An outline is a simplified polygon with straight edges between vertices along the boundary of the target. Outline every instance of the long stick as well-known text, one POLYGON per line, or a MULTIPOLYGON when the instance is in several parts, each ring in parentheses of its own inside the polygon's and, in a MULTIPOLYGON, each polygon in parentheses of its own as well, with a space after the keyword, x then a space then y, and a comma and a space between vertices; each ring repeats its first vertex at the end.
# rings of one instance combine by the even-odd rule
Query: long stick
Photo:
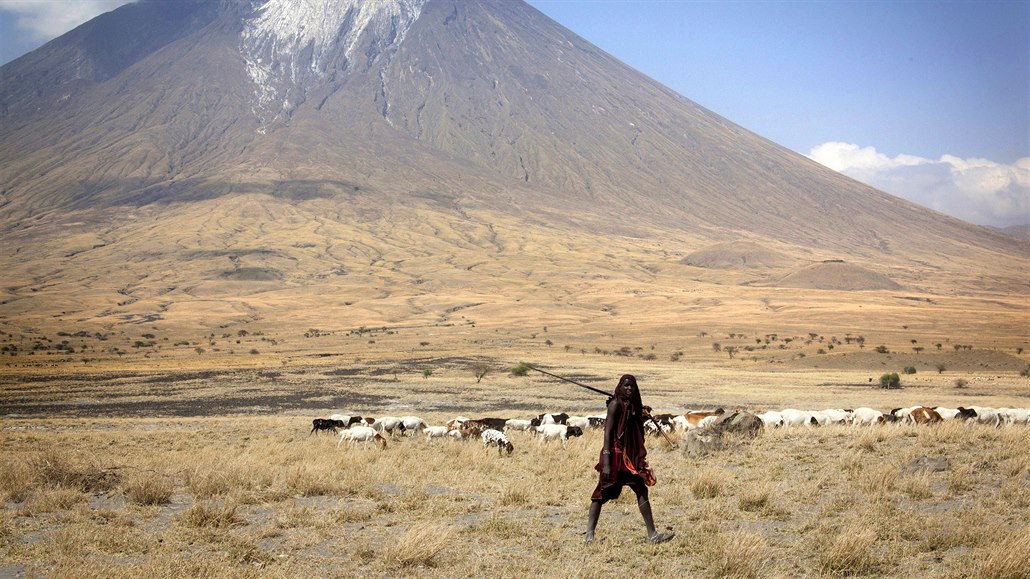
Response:
POLYGON ((611 396, 611 393, 598 389, 564 377, 557 375, 523 363, 528 368, 544 374, 558 379, 607 396, 611 396))
MULTIPOLYGON (((540 369, 527 364, 523 363, 524 366, 530 369, 555 378, 607 396, 612 396, 607 392, 581 383, 540 369)), ((677 448, 677 446, 671 439, 653 416, 645 410, 641 409, 643 414, 652 421, 659 432, 672 448, 677 448)))

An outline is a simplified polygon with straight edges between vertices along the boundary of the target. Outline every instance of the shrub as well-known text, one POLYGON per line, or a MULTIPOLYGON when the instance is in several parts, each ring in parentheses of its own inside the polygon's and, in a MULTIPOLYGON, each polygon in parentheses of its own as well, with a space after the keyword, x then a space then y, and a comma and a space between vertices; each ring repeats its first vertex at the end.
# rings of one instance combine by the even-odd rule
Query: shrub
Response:
POLYGON ((516 376, 524 376, 528 374, 530 368, 526 363, 522 362, 512 368, 511 369, 511 373, 516 376))
POLYGON ((900 388, 900 376, 896 373, 890 373, 884 374, 880 377, 880 382, 881 388, 889 389, 893 389, 900 388))
POLYGON ((888 348, 884 345, 880 345, 876 347, 875 351, 878 353, 885 354, 890 352, 888 348))
POLYGON ((939 374, 944 372, 946 369, 946 365, 942 363, 936 364, 936 368, 939 374))
POLYGON ((907 367, 905 367, 903 371, 904 374, 916 374, 917 372, 916 368, 911 366, 907 367))
POLYGON ((967 380, 963 378, 957 378, 954 382, 954 387, 960 389, 965 388, 968 384, 967 380))
POLYGON ((1026 367, 1020 371, 1020 376, 1023 377, 1030 377, 1030 366, 1026 367))

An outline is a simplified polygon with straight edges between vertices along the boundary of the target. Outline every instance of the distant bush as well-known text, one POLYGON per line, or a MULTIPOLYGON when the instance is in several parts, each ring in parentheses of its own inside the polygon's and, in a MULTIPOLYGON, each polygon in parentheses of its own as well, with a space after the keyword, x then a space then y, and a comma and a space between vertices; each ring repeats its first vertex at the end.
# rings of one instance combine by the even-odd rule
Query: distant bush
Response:
POLYGON ((961 389, 965 388, 968 384, 967 380, 962 378, 959 378, 955 379, 954 384, 955 388, 961 389))
POLYGON ((876 347, 875 351, 878 353, 885 354, 890 352, 888 348, 884 345, 880 345, 876 347))
POLYGON ((1026 367, 1020 371, 1020 376, 1023 377, 1030 377, 1030 366, 1026 367))
POLYGON ((516 376, 524 376, 528 374, 530 367, 526 364, 521 362, 512 368, 511 369, 511 373, 516 376))
POLYGON ((941 363, 940 363, 936 365, 937 372, 939 373, 943 373, 946 369, 946 368, 945 364, 941 363))
POLYGON ((903 371, 904 374, 916 374, 917 372, 916 368, 911 366, 907 367, 905 367, 903 371))
POLYGON ((890 389, 901 388, 900 377, 897 373, 890 373, 888 374, 883 374, 880 378, 880 382, 881 388, 890 389))

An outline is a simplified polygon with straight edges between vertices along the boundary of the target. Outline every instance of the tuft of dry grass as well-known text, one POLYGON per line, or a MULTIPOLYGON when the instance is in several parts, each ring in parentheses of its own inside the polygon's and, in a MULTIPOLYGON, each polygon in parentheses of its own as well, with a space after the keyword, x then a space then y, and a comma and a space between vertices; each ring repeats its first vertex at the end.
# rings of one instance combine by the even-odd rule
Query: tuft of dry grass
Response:
POLYGON ((979 558, 976 567, 976 576, 986 579, 1025 579, 1030 571, 1030 531, 1025 530, 1007 538, 987 548, 985 553, 979 558))
POLYGON ((174 493, 174 483, 168 476, 147 470, 130 477, 123 487, 124 492, 130 501, 134 504, 146 506, 151 505, 163 505, 169 503, 174 493))
POLYGON ((26 461, 17 459, 5 459, 0 462, 0 499, 4 502, 11 501, 20 502, 25 500, 35 484, 34 474, 30 466, 26 461))
POLYGON ((410 569, 420 567, 433 567, 438 563, 437 558, 441 553, 455 542, 458 536, 458 532, 453 526, 437 523, 431 523, 411 527, 395 542, 387 545, 382 551, 381 556, 388 566, 395 569, 410 569))
POLYGON ((768 562, 772 556, 768 541, 762 536, 744 531, 736 531, 729 533, 722 533, 716 536, 705 556, 708 570, 712 576, 728 578, 749 578, 762 576, 768 562))
POLYGON ((772 503, 772 492, 767 481, 750 485, 741 490, 738 496, 738 506, 742 511, 749 512, 757 512, 769 509, 772 503))
POLYGON ((978 473, 969 465, 964 464, 951 469, 948 474, 948 487, 949 491, 955 494, 961 494, 969 491, 973 489, 978 479, 978 473))
POLYGON ((36 516, 40 514, 69 509, 79 503, 86 501, 87 497, 82 491, 72 488, 47 486, 35 489, 25 502, 20 514, 24 516, 36 516))
POLYGON ((530 502, 532 494, 532 489, 521 481, 507 486, 504 490, 499 501, 502 506, 513 506, 524 505, 530 502))
POLYGON ((910 475, 902 478, 900 484, 900 489, 910 498, 916 500, 923 500, 933 498, 933 481, 930 473, 924 472, 919 473, 910 475))
POLYGON ((4 460, 0 465, 0 492, 5 500, 21 501, 32 500, 33 493, 50 493, 51 497, 37 499, 37 508, 50 505, 58 509, 74 493, 64 492, 70 490, 80 492, 101 492, 112 489, 117 483, 119 478, 113 471, 103 468, 91 457, 86 457, 47 443, 40 449, 22 456, 4 460), (53 495, 54 488, 64 490, 53 495))
POLYGON ((873 573, 879 565, 876 553, 876 546, 877 536, 875 530, 854 524, 843 529, 833 538, 820 536, 817 540, 818 563, 821 570, 825 573, 837 575, 860 575, 873 573))
POLYGON ((706 468, 699 471, 691 484, 691 490, 695 498, 702 499, 714 498, 720 495, 726 486, 729 478, 725 471, 710 468, 706 468))
POLYGON ((195 504, 183 512, 178 519, 184 525, 195 528, 205 528, 224 529, 242 525, 243 521, 237 513, 237 506, 231 503, 217 504, 210 502, 201 502, 195 504))

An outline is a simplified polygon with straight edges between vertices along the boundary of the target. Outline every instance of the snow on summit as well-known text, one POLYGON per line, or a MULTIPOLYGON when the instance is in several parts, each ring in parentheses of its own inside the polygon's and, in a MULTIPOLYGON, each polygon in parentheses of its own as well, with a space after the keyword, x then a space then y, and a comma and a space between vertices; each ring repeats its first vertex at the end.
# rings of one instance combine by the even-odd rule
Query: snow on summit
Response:
POLYGON ((256 113, 266 121, 266 115, 276 116, 292 107, 290 96, 296 87, 312 76, 323 77, 331 70, 341 70, 364 64, 355 60, 358 44, 366 36, 378 47, 370 53, 378 55, 399 44, 410 27, 419 16, 426 0, 268 0, 258 4, 253 16, 247 19, 241 35, 241 51, 246 60, 248 73, 258 88, 256 113))

